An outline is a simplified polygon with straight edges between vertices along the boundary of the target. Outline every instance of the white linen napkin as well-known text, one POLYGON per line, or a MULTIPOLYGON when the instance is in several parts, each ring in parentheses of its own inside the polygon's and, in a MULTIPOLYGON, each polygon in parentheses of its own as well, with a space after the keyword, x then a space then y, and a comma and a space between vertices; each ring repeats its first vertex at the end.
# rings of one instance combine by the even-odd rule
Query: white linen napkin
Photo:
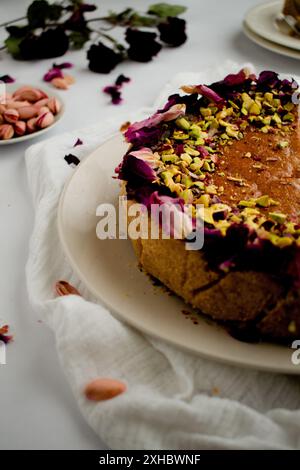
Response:
MULTIPOLYGON (((53 330, 61 363, 83 415, 89 424, 107 445, 113 449, 269 449, 300 449, 300 378, 248 370, 221 364, 187 353, 140 333, 119 321, 93 298, 68 265, 61 248, 56 227, 57 208, 60 194, 66 180, 73 170, 63 159, 66 154, 75 153, 82 159, 114 132, 129 117, 120 116, 119 122, 109 121, 90 128, 65 134, 30 147, 26 153, 29 184, 32 192, 36 214, 27 267, 27 277, 29 297, 33 307, 53 330), (85 385, 91 380, 98 377, 108 377, 122 380, 127 383, 128 389, 125 393, 111 400, 98 403, 87 401, 82 392, 85 385), (54 282, 62 278, 78 288, 84 297, 72 296, 55 298, 53 290, 54 282), (72 149, 77 137, 83 139, 84 145, 72 149)), ((225 66, 197 74, 181 74, 173 79, 162 92, 153 109, 142 112, 135 119, 143 118, 163 103, 169 94, 175 92, 182 83, 208 83, 240 68, 234 63, 225 66)))

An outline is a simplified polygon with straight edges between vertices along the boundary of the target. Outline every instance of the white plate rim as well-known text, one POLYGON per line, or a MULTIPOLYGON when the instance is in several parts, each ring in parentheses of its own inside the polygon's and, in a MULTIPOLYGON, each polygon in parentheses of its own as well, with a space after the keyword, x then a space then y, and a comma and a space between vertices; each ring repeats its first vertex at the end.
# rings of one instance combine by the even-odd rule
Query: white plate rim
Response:
POLYGON ((243 31, 246 36, 252 41, 256 44, 263 48, 275 53, 291 58, 298 60, 300 59, 300 51, 294 50, 281 45, 277 44, 262 37, 253 32, 245 22, 243 24, 243 31))
POLYGON ((246 14, 245 18, 245 22, 248 27, 252 31, 259 36, 267 40, 295 51, 300 51, 300 39, 294 38, 283 33, 276 28, 274 22, 273 30, 266 28, 260 28, 259 25, 255 19, 258 15, 264 14, 269 23, 269 16, 272 15, 272 17, 276 13, 281 13, 283 6, 283 2, 279 0, 274 0, 267 3, 263 3, 255 6, 250 9, 246 14))
MULTIPOLYGON (((158 339, 162 340, 187 352, 192 353, 204 358, 217 361, 226 364, 245 367, 250 369, 294 375, 300 375, 300 368, 292 365, 292 363, 287 366, 282 367, 275 364, 270 365, 262 364, 259 362, 254 363, 249 359, 245 360, 235 356, 234 357, 214 355, 208 352, 196 350, 173 339, 168 339, 159 335, 157 332, 147 328, 142 324, 131 320, 127 316, 126 318, 109 303, 106 299, 102 298, 94 287, 90 285, 85 275, 75 261, 64 236, 63 225, 63 208, 68 190, 73 180, 83 167, 89 164, 92 159, 96 158, 96 152, 104 145, 108 142, 120 137, 119 133, 114 135, 106 140, 95 150, 82 161, 70 176, 66 182, 60 197, 57 214, 57 226, 59 238, 66 257, 74 271, 91 293, 98 299, 100 304, 105 305, 115 317, 129 325, 135 329, 158 339)), ((255 347, 262 347, 267 350, 269 348, 282 348, 286 354, 288 348, 292 355, 292 350, 285 346, 275 345, 267 343, 261 343, 257 345, 249 345, 255 347)))
POLYGON ((36 138, 44 134, 55 127, 59 122, 62 118, 65 112, 65 108, 66 106, 64 100, 55 92, 53 92, 51 86, 44 87, 39 84, 31 84, 14 82, 10 84, 6 84, 7 92, 13 92, 17 89, 24 86, 28 86, 32 87, 37 88, 46 93, 51 97, 58 99, 61 104, 61 110, 54 116, 55 120, 50 126, 40 130, 31 134, 27 134, 19 137, 13 137, 12 139, 4 140, 0 140, 0 145, 10 145, 15 144, 36 138))

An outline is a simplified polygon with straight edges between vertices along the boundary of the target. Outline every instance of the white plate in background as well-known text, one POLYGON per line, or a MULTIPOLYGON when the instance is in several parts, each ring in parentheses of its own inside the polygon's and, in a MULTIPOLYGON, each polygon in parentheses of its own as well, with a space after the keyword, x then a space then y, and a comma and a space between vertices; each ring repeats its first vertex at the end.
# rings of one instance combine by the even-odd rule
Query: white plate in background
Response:
POLYGON ((270 2, 260 4, 251 9, 246 15, 245 20, 246 26, 254 33, 262 38, 285 47, 288 48, 300 51, 300 38, 290 36, 280 30, 276 23, 276 19, 283 9, 284 1, 277 0, 270 2))

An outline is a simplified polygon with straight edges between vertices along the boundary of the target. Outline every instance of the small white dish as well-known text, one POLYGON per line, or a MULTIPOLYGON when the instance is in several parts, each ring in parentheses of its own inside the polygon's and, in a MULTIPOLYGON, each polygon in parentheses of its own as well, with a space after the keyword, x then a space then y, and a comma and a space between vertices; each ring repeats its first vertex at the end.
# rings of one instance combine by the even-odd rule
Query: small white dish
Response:
POLYGON ((253 8, 246 14, 245 21, 246 26, 254 33, 262 38, 295 51, 300 51, 300 38, 293 37, 283 32, 277 25, 276 20, 283 10, 283 0, 277 0, 275 1, 269 2, 258 5, 253 8))
POLYGON ((52 129, 56 126, 63 116, 65 109, 65 105, 63 100, 60 95, 57 94, 52 88, 45 86, 41 86, 38 84, 29 84, 31 85, 16 82, 11 84, 6 84, 6 89, 8 93, 12 93, 18 89, 24 86, 29 86, 37 88, 45 92, 50 97, 54 97, 60 101, 61 105, 61 109, 58 114, 55 115, 53 124, 43 129, 37 131, 31 134, 26 134, 22 136, 18 137, 14 137, 10 139, 6 140, 0 140, 0 145, 8 145, 21 142, 39 137, 52 129))
POLYGON ((295 59, 300 59, 300 51, 288 48, 267 40, 256 34, 249 28, 245 22, 243 24, 243 30, 246 36, 252 41, 263 48, 275 53, 295 59))
POLYGON ((116 316, 141 331, 171 343, 176 346, 210 359, 246 367, 290 374, 300 374, 300 366, 293 365, 292 358, 293 350, 288 347, 266 343, 258 344, 251 344, 240 342, 229 335, 226 330, 204 317, 198 315, 178 297, 169 295, 160 288, 154 286, 149 277, 140 271, 130 241, 117 239, 101 241, 96 237, 96 227, 99 219, 96 215, 96 209, 100 203, 110 203, 117 204, 119 192, 118 182, 112 178, 115 168, 120 162, 127 148, 122 136, 118 135, 107 141, 97 149, 79 165, 66 185, 60 200, 58 212, 58 230, 63 249, 74 270, 90 291, 116 316), (186 315, 187 310, 191 315, 186 315))

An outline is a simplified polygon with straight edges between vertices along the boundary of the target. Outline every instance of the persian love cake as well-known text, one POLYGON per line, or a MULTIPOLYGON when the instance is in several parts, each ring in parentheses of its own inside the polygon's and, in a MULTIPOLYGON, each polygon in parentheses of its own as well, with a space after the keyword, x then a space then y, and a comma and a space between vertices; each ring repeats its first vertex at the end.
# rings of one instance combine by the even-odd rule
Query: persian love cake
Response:
MULTIPOLYGON (((298 338, 300 333, 300 226, 299 221, 300 199, 300 152, 299 119, 295 81, 281 80, 275 72, 265 71, 256 76, 245 69, 210 85, 182 86, 183 93, 170 96, 164 108, 146 120, 130 125, 124 136, 131 146, 116 171, 130 202, 138 202, 150 207, 152 203, 185 203, 204 206, 204 247, 198 251, 187 251, 185 240, 141 239, 133 241, 140 264, 144 270, 159 280, 188 303, 214 319, 242 329, 256 332, 260 337, 280 341, 298 338)), ((191 218, 200 217, 196 209, 191 218)))
POLYGON ((284 4, 283 13, 285 15, 290 16, 294 18, 296 22, 296 26, 299 30, 300 33, 300 0, 285 0, 284 4))

